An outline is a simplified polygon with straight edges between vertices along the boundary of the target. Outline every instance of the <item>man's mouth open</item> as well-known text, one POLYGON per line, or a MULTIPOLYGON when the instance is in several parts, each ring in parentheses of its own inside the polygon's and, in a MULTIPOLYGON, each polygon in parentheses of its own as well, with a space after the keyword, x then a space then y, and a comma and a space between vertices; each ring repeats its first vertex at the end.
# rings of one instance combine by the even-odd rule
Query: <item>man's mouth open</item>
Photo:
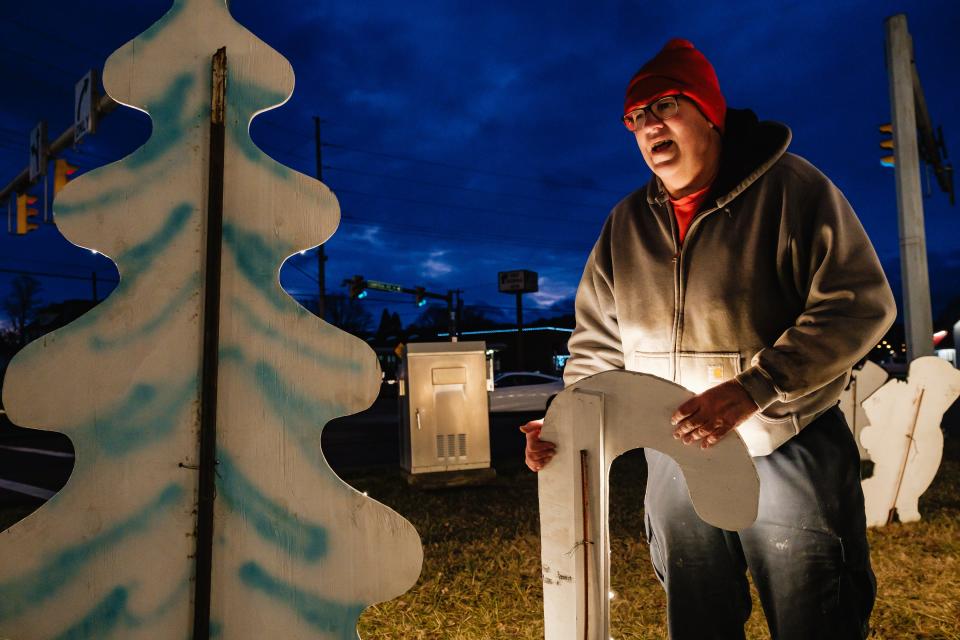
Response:
POLYGON ((651 153, 655 154, 663 152, 669 150, 673 147, 674 143, 672 140, 661 140, 654 144, 651 148, 651 153))

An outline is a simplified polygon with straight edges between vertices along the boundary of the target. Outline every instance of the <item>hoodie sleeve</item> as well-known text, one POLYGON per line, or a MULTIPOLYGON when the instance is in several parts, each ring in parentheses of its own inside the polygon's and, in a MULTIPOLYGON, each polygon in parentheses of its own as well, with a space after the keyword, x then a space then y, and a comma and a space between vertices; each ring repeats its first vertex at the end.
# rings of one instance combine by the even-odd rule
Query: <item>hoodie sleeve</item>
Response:
POLYGON ((752 359, 751 366, 736 377, 762 410, 775 401, 789 402, 809 394, 841 376, 872 349, 893 323, 896 315, 895 301, 876 254, 860 222, 840 190, 817 171, 820 179, 805 184, 806 202, 795 211, 800 215, 791 230, 782 268, 792 274, 794 285, 804 303, 804 308, 792 326, 786 329, 773 344, 759 351, 752 359))
POLYGON ((589 256, 577 291, 575 303, 576 326, 568 342, 569 357, 564 370, 564 383, 568 386, 584 377, 607 370, 624 369, 624 360, 613 288, 612 267, 609 255, 609 222, 589 256))

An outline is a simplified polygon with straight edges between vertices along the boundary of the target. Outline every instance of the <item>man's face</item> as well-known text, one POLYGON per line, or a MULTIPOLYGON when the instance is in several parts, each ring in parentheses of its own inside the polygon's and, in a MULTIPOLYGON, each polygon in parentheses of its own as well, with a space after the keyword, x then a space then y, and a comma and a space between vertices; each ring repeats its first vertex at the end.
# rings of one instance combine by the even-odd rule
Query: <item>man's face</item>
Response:
POLYGON ((671 194, 684 189, 710 168, 712 148, 719 143, 718 133, 690 100, 681 96, 678 100, 679 111, 667 120, 660 120, 647 112, 644 125, 633 132, 644 159, 652 172, 660 178, 671 194))

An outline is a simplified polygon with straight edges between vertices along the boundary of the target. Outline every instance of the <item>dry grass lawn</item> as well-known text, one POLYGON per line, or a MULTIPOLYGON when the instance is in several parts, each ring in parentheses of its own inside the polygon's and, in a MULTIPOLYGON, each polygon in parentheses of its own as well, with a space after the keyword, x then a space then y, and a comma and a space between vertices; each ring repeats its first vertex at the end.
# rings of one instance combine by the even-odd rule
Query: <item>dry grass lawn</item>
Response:
MULTIPOLYGON (((499 478, 494 486, 429 492, 409 490, 397 478, 352 478, 350 483, 403 514, 416 526, 423 540, 425 560, 420 580, 414 588, 398 599, 368 609, 361 618, 360 631, 364 639, 543 639, 536 482, 532 473, 521 473, 499 478)), ((948 440, 941 472, 921 501, 922 521, 871 530, 872 560, 878 580, 878 597, 872 620, 872 639, 918 638, 960 640, 960 442, 948 440)), ((613 557, 623 559, 612 566, 611 584, 618 597, 613 600, 611 637, 618 639, 665 638, 663 610, 664 596, 651 568, 643 532, 642 499, 644 479, 642 457, 630 453, 616 462, 612 470, 611 525, 613 557)), ((747 638, 770 638, 758 601, 754 593, 754 611, 747 627, 747 638)))
MULTIPOLYGON (((365 639, 489 640, 543 638, 536 481, 534 474, 523 472, 500 476, 492 486, 428 492, 408 489, 399 477, 381 475, 349 478, 352 485, 397 510, 414 524, 422 537, 425 559, 422 574, 416 586, 400 598, 368 609, 360 619, 360 635, 365 639)), ((895 525, 869 531, 873 563, 880 591, 872 620, 872 639, 914 638, 960 640, 960 441, 948 439, 941 471, 921 502, 922 522, 895 525)), ((614 463, 611 478, 611 528, 614 563, 610 582, 617 596, 612 603, 612 637, 620 640, 665 638, 663 615, 664 597, 651 569, 643 533, 642 503, 644 466, 639 452, 631 452, 614 463)), ((755 595, 753 614, 747 626, 747 638, 770 638, 755 595)), ((27 514, 30 509, 0 511, 0 531, 27 514)))

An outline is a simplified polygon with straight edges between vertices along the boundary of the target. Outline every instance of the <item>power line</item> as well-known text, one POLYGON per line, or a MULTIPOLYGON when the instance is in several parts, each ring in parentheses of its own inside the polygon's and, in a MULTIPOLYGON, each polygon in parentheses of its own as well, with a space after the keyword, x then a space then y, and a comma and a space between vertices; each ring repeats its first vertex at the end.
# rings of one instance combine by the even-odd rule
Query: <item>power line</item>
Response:
POLYGON ((53 33, 39 29, 31 25, 9 17, 5 17, 1 22, 10 23, 21 29, 25 29, 43 36, 47 39, 55 40, 72 47, 99 56, 103 53, 53 33))
MULTIPOLYGON (((589 209, 598 209, 606 205, 555 200, 536 196, 480 189, 456 185, 452 185, 362 171, 324 164, 324 168, 347 173, 392 179, 409 183, 454 190, 458 190, 524 199, 566 206, 574 206, 589 209)), ((367 193, 334 187, 334 193, 349 193, 373 198, 388 199, 408 203, 450 209, 484 212, 513 217, 523 217, 554 222, 561 221, 580 223, 594 222, 585 218, 554 216, 540 216, 528 213, 483 207, 475 207, 457 204, 439 203, 421 200, 367 193)), ((264 151, 279 157, 286 155, 306 159, 306 153, 295 154, 291 151, 283 152, 271 147, 261 147, 264 151)))
POLYGON ((15 50, 0 46, 0 51, 5 52, 42 65, 70 76, 74 75, 75 71, 65 69, 65 68, 42 59, 36 57, 24 52, 15 50))
POLYGON ((392 233, 401 235, 421 237, 425 236, 443 239, 451 239, 467 241, 472 244, 515 245, 529 250, 533 245, 537 248, 549 247, 560 250, 573 251, 581 251, 586 247, 573 244, 565 244, 537 239, 523 238, 480 233, 476 233, 468 235, 437 231, 435 228, 421 227, 406 224, 383 221, 372 221, 345 215, 341 217, 344 223, 365 227, 374 226, 394 229, 392 233))
POLYGON ((454 190, 459 190, 498 196, 503 196, 568 206, 577 206, 587 208, 599 207, 604 205, 552 199, 529 195, 491 190, 427 181, 400 176, 358 170, 330 165, 324 165, 325 169, 365 176, 383 178, 421 185, 454 190))
MULTIPOLYGON (((89 265, 62 262, 47 260, 39 260, 31 258, 18 256, 15 260, 17 263, 26 262, 48 266, 52 266, 75 270, 88 271, 98 271, 99 269, 89 265)), ((115 267, 115 263, 111 260, 109 265, 104 265, 104 267, 115 267)), ((13 268, 13 266, 6 264, 6 268, 13 268)), ((5 257, 3 258, 9 260, 9 258, 5 257)), ((105 255, 104 258, 109 259, 105 255)))
POLYGON ((333 190, 335 194, 348 194, 366 197, 434 207, 450 210, 473 211, 514 218, 520 217, 554 222, 558 221, 581 224, 592 224, 591 220, 554 216, 546 216, 486 207, 476 207, 463 205, 433 202, 419 199, 368 193, 347 189, 337 188, 333 190))
MULTIPOLYGON (((255 121, 261 124, 275 129, 284 131, 298 137, 304 138, 304 144, 312 141, 314 135, 314 131, 301 130, 266 119, 262 119, 262 116, 270 112, 263 112, 255 121)), ((322 124, 332 124, 336 126, 344 126, 340 122, 328 120, 326 117, 321 119, 322 124)))
MULTIPOLYGON (((65 279, 89 281, 92 279, 92 274, 97 273, 91 269, 91 275, 83 276, 68 274, 63 274, 23 270, 0 268, 0 273, 8 273, 22 275, 27 275, 45 277, 51 277, 65 279)), ((101 279, 98 273, 97 278, 97 282, 119 283, 119 280, 111 279, 101 279)))
POLYGON ((465 166, 430 160, 393 153, 366 150, 339 144, 326 142, 322 146, 356 152, 370 155, 426 164, 497 177, 522 180, 562 187, 601 192, 622 196, 621 192, 609 190, 597 187, 587 187, 540 177, 520 175, 488 171, 465 166))

